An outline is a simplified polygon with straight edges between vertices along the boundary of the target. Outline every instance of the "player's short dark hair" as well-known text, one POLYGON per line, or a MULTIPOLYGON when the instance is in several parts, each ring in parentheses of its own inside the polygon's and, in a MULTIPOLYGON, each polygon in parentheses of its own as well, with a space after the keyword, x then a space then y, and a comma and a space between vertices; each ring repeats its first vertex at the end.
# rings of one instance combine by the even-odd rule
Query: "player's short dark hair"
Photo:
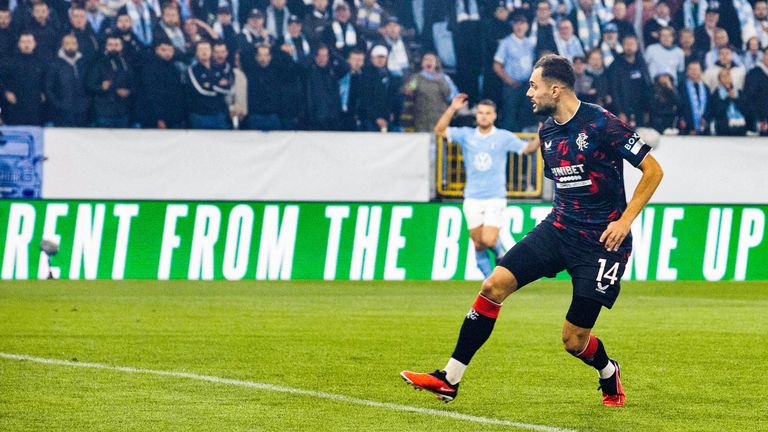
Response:
POLYGON ((476 104, 479 105, 483 105, 493 107, 495 111, 497 107, 497 106, 495 102, 490 99, 482 99, 476 104))
POLYGON ((546 80, 555 80, 563 84, 570 89, 574 89, 575 79, 573 68, 571 63, 567 58, 553 54, 548 54, 539 59, 533 69, 541 68, 542 78, 546 80))
POLYGON ((352 48, 347 55, 347 58, 350 58, 352 54, 357 55, 363 55, 365 58, 365 52, 362 50, 358 48, 352 48))

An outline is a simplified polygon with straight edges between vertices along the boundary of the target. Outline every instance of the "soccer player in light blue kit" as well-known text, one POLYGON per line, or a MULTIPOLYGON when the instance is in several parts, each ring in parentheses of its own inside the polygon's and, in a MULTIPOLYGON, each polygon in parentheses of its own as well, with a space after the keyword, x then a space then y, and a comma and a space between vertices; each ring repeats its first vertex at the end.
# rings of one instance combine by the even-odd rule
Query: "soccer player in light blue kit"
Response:
POLYGON ((453 99, 451 104, 438 121, 434 129, 435 133, 461 145, 466 174, 463 209, 469 232, 475 248, 477 264, 486 279, 492 273, 492 265, 486 249, 491 249, 497 258, 501 258, 505 252, 498 238, 503 219, 503 211, 506 207, 506 170, 508 162, 507 154, 511 152, 528 154, 538 150, 538 140, 533 140, 527 143, 509 131, 498 129, 493 126, 497 116, 495 103, 489 100, 481 100, 476 107, 476 128, 464 127, 448 127, 456 111, 467 105, 467 94, 459 94, 453 99))

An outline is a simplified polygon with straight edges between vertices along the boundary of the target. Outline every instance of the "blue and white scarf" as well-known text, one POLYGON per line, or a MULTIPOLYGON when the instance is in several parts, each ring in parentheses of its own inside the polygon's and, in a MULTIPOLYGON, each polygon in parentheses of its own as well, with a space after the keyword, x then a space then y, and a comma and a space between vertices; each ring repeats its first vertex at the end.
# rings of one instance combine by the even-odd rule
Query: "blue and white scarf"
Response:
POLYGON ((334 20, 331 26, 334 33, 335 39, 335 46, 337 50, 342 50, 346 46, 353 47, 357 45, 357 36, 356 31, 351 23, 347 23, 345 31, 342 29, 342 25, 339 21, 334 20))
POLYGON ((589 16, 586 15, 582 8, 578 7, 577 12, 578 37, 582 42, 584 46, 587 50, 597 47, 601 39, 601 22, 598 10, 600 4, 596 2, 593 6, 592 10, 589 16))
POLYGON ((298 37, 301 39, 301 48, 297 47, 291 35, 286 33, 284 37, 284 43, 292 47, 292 58, 294 62, 299 62, 299 57, 298 55, 299 49, 304 53, 304 57, 307 57, 311 55, 311 49, 309 44, 303 34, 298 37))
POLYGON ((686 0, 683 4, 683 13, 684 27, 692 29, 704 24, 704 20, 708 4, 707 0, 698 0, 698 7, 696 15, 694 17, 693 10, 693 2, 690 0, 686 0))
POLYGON ((601 52, 603 57, 603 61, 604 67, 608 68, 615 59, 614 50, 618 55, 623 54, 623 49, 622 45, 617 42, 613 49, 605 42, 601 42, 600 47, 601 52))
POLYGON ((729 98, 728 94, 728 90, 724 86, 720 85, 718 87, 718 95, 720 99, 728 101, 728 106, 726 112, 729 127, 740 127, 745 126, 746 122, 744 117, 737 107, 734 101, 729 98))
POLYGON ((686 79, 686 86, 689 98, 689 102, 691 107, 692 119, 693 124, 691 125, 691 129, 695 130, 699 130, 704 113, 706 110, 708 95, 707 89, 703 82, 693 83, 690 79, 686 79))

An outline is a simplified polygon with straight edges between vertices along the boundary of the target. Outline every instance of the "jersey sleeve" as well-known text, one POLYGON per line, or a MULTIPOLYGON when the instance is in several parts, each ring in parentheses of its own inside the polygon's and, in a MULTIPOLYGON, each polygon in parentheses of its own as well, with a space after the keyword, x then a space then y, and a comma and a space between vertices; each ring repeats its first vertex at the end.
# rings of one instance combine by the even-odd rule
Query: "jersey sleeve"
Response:
POLYGON ((513 133, 505 130, 505 137, 504 144, 506 151, 513 152, 519 154, 523 153, 523 152, 527 146, 527 142, 523 140, 513 133))
POLYGON ((624 159, 637 168, 651 149, 637 133, 611 113, 605 111, 604 114, 607 117, 605 125, 605 137, 607 146, 615 151, 624 159))
POLYGON ((446 136, 449 141, 462 145, 465 145, 466 131, 471 128, 463 127, 448 127, 446 130, 446 136))

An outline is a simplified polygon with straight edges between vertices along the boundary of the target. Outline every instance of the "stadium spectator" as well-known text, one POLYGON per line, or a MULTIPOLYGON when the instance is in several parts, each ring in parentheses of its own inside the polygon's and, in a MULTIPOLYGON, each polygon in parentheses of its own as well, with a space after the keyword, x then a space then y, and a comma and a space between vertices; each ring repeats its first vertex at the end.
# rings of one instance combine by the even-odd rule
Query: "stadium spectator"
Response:
POLYGON ((266 9, 265 18, 266 16, 266 28, 269 34, 276 40, 284 36, 287 31, 288 23, 289 18, 292 14, 286 6, 286 0, 270 0, 270 4, 266 9))
POLYGON ((264 26, 264 15, 259 9, 254 9, 249 12, 246 24, 238 38, 238 46, 241 57, 240 59, 245 71, 253 68, 257 53, 258 46, 266 44, 270 46, 275 42, 264 26))
POLYGON ((608 98, 607 93, 606 70, 604 65, 602 52, 598 49, 592 49, 587 55, 586 75, 592 78, 593 85, 596 91, 596 103, 600 105, 609 105, 606 101, 608 98))
POLYGON ((530 29, 530 36, 532 40, 536 42, 536 50, 535 54, 536 58, 540 58, 545 52, 554 53, 558 51, 555 36, 557 25, 552 16, 552 6, 548 0, 539 0, 536 5, 536 14, 530 29))
POLYGON ((643 42, 646 47, 648 47, 659 42, 661 28, 670 26, 672 25, 670 13, 670 7, 666 0, 658 0, 654 9, 654 16, 643 26, 643 42))
POLYGON ((683 52, 686 65, 693 61, 703 62, 703 53, 697 50, 696 47, 694 31, 688 28, 683 28, 678 32, 679 45, 683 52))
POLYGON ((704 75, 704 81, 713 93, 720 84, 719 76, 721 69, 725 69, 729 71, 731 76, 731 82, 735 88, 739 91, 743 89, 744 81, 746 73, 745 69, 741 66, 737 65, 734 60, 734 49, 729 46, 724 46, 718 50, 719 56, 715 64, 705 70, 704 75))
POLYGON ((129 126, 129 114, 134 85, 133 71, 130 65, 122 55, 123 47, 122 39, 114 35, 109 35, 106 40, 104 53, 94 64, 86 77, 86 87, 93 95, 93 104, 95 113, 95 126, 109 128, 124 128, 129 126))
POLYGON ((50 18, 50 10, 47 4, 41 1, 33 4, 32 9, 32 15, 33 19, 26 25, 25 32, 29 32, 34 36, 36 43, 35 54, 47 63, 51 62, 55 59, 59 46, 59 42, 61 35, 61 31, 50 18))
POLYGON ((704 53, 708 52, 715 47, 714 42, 714 36, 717 29, 717 24, 719 20, 719 9, 716 5, 710 4, 706 10, 704 24, 697 27, 694 30, 695 43, 694 48, 697 51, 704 53))
POLYGON ((723 68, 718 71, 718 84, 714 91, 711 93, 705 116, 712 120, 716 135, 737 136, 742 136, 746 134, 747 127, 745 115, 747 106, 741 91, 736 88, 728 69, 723 68))
POLYGON ((768 102, 768 70, 768 47, 763 52, 763 56, 762 61, 749 71, 745 79, 744 94, 748 95, 748 100, 750 107, 750 111, 756 123, 756 128, 759 133, 764 136, 768 135, 768 102))
POLYGON ((728 32, 725 29, 719 28, 715 30, 714 39, 713 39, 715 47, 706 52, 705 57, 705 64, 704 62, 705 69, 709 69, 719 60, 719 50, 724 47, 731 47, 732 61, 737 65, 741 65, 742 63, 741 59, 734 47, 730 45, 728 32))
POLYGON ((558 33, 555 38, 558 49, 558 54, 572 61, 573 57, 578 56, 584 56, 585 54, 580 40, 574 34, 573 24, 567 19, 561 19, 558 23, 558 33))
POLYGON ((499 47, 494 58, 494 70, 503 82, 503 100, 501 112, 500 126, 510 131, 519 132, 532 125, 534 121, 529 99, 526 95, 527 85, 533 66, 535 47, 535 43, 526 37, 528 24, 523 14, 518 14, 513 20, 512 33, 500 42, 499 47))
MULTIPOLYGON (((759 42, 762 47, 768 47, 768 1, 764 0, 758 0, 754 2, 753 10, 754 20, 754 36, 758 37, 759 42)), ((753 30, 747 29, 749 33, 753 30)))
POLYGON ((392 85, 392 80, 387 65, 388 52, 385 46, 376 44, 370 52, 370 62, 364 70, 363 101, 360 114, 361 129, 365 131, 388 131, 392 113, 387 101, 392 99, 392 93, 401 90, 392 85))
POLYGON ((3 85, 3 95, 6 103, 3 118, 7 125, 31 125, 40 126, 42 122, 42 106, 44 99, 44 82, 46 66, 46 62, 36 54, 36 40, 32 33, 22 32, 19 37, 17 45, 18 51, 7 59, 0 70, 0 81, 3 85))
POLYGON ((174 48, 174 58, 177 62, 188 63, 193 53, 189 51, 184 33, 181 26, 181 21, 179 9, 175 4, 170 2, 164 4, 162 8, 161 20, 155 26, 153 32, 153 40, 158 41, 169 41, 174 48))
POLYGON ((618 27, 613 23, 609 23, 604 26, 604 31, 602 35, 602 40, 599 47, 605 67, 609 67, 615 58, 623 53, 623 49, 619 41, 618 27))
POLYGON ((140 118, 142 125, 148 128, 171 129, 183 128, 186 123, 186 110, 185 89, 182 83, 181 76, 173 60, 174 49, 170 42, 166 40, 155 41, 154 53, 146 57, 141 72, 141 87, 142 91, 141 100, 143 107, 140 118))
POLYGON ((86 93, 85 78, 88 63, 84 56, 79 50, 77 38, 74 34, 68 34, 63 37, 57 58, 51 65, 46 75, 45 88, 45 94, 51 110, 50 114, 53 125, 59 127, 86 127, 88 116, 90 108, 90 96, 86 93))
MULTIPOLYGON (((374 0, 364 0, 357 11, 357 18, 356 23, 358 27, 367 41, 375 41, 378 37, 379 27, 388 19, 388 15, 380 5, 374 0)), ((456 0, 460 2, 462 0, 456 0)))
POLYGON ((106 29, 104 33, 108 36, 114 36, 120 38, 122 42, 122 55, 135 71, 141 64, 144 47, 133 32, 132 25, 132 21, 130 16, 125 8, 121 8, 117 13, 114 26, 106 29))
POLYGON ((365 42, 362 35, 351 20, 352 16, 349 6, 344 1, 335 6, 334 20, 329 25, 324 28, 321 38, 322 42, 327 46, 337 55, 347 58, 351 50, 356 49, 365 51, 366 47, 365 42))
POLYGON ((188 53, 189 52, 193 51, 198 43, 204 41, 211 43, 211 44, 218 39, 218 36, 212 28, 205 22, 196 18, 190 18, 183 22, 183 29, 188 53))
MULTIPOLYGON (((401 89, 410 66, 410 62, 407 50, 405 44, 401 35, 402 29, 396 17, 390 16, 383 28, 383 41, 389 52, 387 66, 389 72, 391 89, 401 89)), ((399 130, 400 126, 400 117, 403 109, 404 101, 404 94, 400 91, 394 91, 390 92, 389 109, 393 116, 389 126, 389 130, 399 130)))
POLYGON ((704 24, 705 22, 706 11, 708 7, 708 0, 684 0, 681 6, 675 14, 673 21, 675 27, 679 29, 687 28, 690 29, 694 29, 704 24))
POLYGON ((601 8, 603 7, 601 2, 595 2, 595 0, 578 0, 576 5, 573 9, 572 13, 571 20, 575 25, 577 34, 585 50, 589 50, 598 46, 601 41, 601 29, 604 24, 600 16, 601 8))
POLYGON ((647 63, 651 79, 655 81, 657 76, 662 74, 666 74, 672 77, 674 85, 678 82, 678 77, 684 73, 685 61, 685 55, 683 51, 680 47, 674 45, 675 31, 671 26, 663 27, 659 30, 659 43, 651 45, 646 48, 645 56, 647 63))
POLYGON ((312 49, 308 40, 302 31, 302 22, 297 16, 293 15, 288 19, 287 31, 278 41, 278 45, 282 51, 286 53, 295 63, 307 67, 312 61, 312 49))
POLYGON ((85 62, 89 64, 99 51, 100 47, 99 41, 97 35, 91 27, 87 19, 85 9, 74 3, 69 10, 69 27, 68 31, 76 37, 78 49, 85 62))
POLYGON ((612 10, 613 18, 605 25, 612 24, 616 26, 618 34, 618 40, 622 41, 625 36, 630 35, 636 35, 635 29, 633 27, 626 19, 627 15, 627 6, 625 2, 617 0, 614 4, 612 10))
MULTIPOLYGON (((132 30, 139 42, 144 46, 152 46, 153 40, 153 24, 157 21, 156 11, 148 0, 128 0, 125 5, 126 11, 131 18, 132 24, 132 30)), ((199 2, 192 2, 193 5, 197 5, 199 2)))
POLYGON ((671 129, 676 126, 675 122, 680 110, 681 100, 680 96, 674 84, 672 75, 663 71, 654 77, 654 89, 651 114, 650 118, 652 127, 660 133, 664 133, 667 129, 671 129))
MULTIPOLYGON (((336 130, 340 128, 341 110, 341 103, 339 83, 340 75, 331 63, 330 51, 328 47, 321 45, 316 50, 314 61, 307 72, 307 100, 306 105, 308 126, 310 130, 336 130)), ((380 100, 365 99, 372 104, 381 104, 386 106, 386 94, 380 100)), ((386 73, 386 55, 382 66, 386 73)), ((363 106, 369 106, 368 102, 363 106)))
POLYGON ((449 28, 453 33, 453 40, 456 63, 456 82, 461 91, 469 96, 469 104, 474 104, 479 100, 480 92, 480 76, 482 72, 482 51, 479 45, 482 39, 480 16, 482 2, 477 0, 453 0, 446 3, 451 10, 449 28))
POLYGON ((228 129, 229 108, 226 103, 225 97, 230 94, 233 81, 231 70, 214 67, 212 63, 212 50, 211 43, 207 41, 200 41, 195 48, 195 61, 187 70, 189 106, 189 126, 193 129, 228 129))
POLYGON ((363 99, 363 68, 365 64, 365 54, 363 50, 352 49, 347 56, 348 71, 339 79, 339 84, 341 107, 341 130, 350 131, 355 131, 360 130, 361 126, 359 116, 361 105, 366 102, 363 99))
POLYGON ((573 67, 575 79, 574 86, 574 90, 578 98, 583 102, 594 103, 597 101, 597 90, 595 86, 594 77, 587 72, 587 67, 586 58, 577 55, 573 60, 573 67))
POLYGON ((458 90, 448 75, 443 72, 436 54, 429 52, 422 56, 420 73, 412 77, 406 88, 407 93, 413 97, 414 103, 414 126, 416 132, 432 132, 435 125, 442 114, 447 108, 452 98, 458 94, 458 90))
POLYGON ((708 134, 707 120, 706 116, 709 96, 709 90, 703 81, 701 63, 697 61, 693 61, 686 66, 686 78, 682 81, 680 86, 681 104, 679 128, 681 134, 700 135, 708 134))
POLYGON ((240 26, 238 22, 234 20, 231 10, 226 6, 222 6, 217 9, 216 16, 212 27, 218 38, 224 41, 230 54, 230 61, 234 61, 234 56, 238 51, 238 41, 237 39, 240 32, 240 26))
POLYGON ((0 63, 9 56, 11 55, 14 49, 16 38, 14 31, 11 25, 12 21, 10 9, 0 7, 0 63))
POLYGON ((763 55, 764 54, 759 40, 757 36, 753 36, 747 40, 746 45, 745 43, 746 48, 742 56, 743 65, 746 71, 749 71, 759 64, 762 63, 763 55))
POLYGON ((281 97, 281 70, 273 59, 270 45, 262 44, 257 47, 255 63, 247 67, 243 64, 245 74, 248 80, 248 115, 245 119, 244 125, 246 129, 267 131, 282 129, 279 116, 281 97))
POLYGON ((571 14, 573 5, 573 2, 568 0, 549 0, 549 1, 553 8, 553 16, 558 20, 565 18, 571 14))
MULTIPOLYGON (((492 99, 497 106, 501 106, 502 102, 502 81, 494 71, 494 57, 500 42, 510 34, 511 23, 510 22, 510 13, 508 9, 500 4, 496 9, 494 13, 493 19, 483 23, 484 36, 483 51, 483 73, 482 90, 483 98, 492 99)), ((531 36, 531 40, 535 42, 535 36, 531 36)))
POLYGON ((645 125, 650 101, 650 80, 646 64, 638 50, 638 42, 636 36, 626 36, 622 45, 624 52, 622 56, 616 58, 607 71, 607 82, 612 104, 612 111, 623 121, 629 124, 632 128, 645 125))
POLYGON ((109 24, 109 20, 103 11, 99 0, 85 0, 84 4, 84 8, 86 12, 86 17, 91 27, 96 34, 102 34, 104 30, 109 24))
POLYGON ((718 26, 726 30, 729 37, 729 43, 736 47, 741 48, 743 43, 741 35, 743 28, 747 27, 751 20, 753 22, 753 14, 752 7, 749 0, 731 0, 729 1, 721 1, 718 3, 720 8, 720 17, 718 22, 718 26))
POLYGON ((329 12, 329 0, 313 0, 313 6, 310 12, 307 13, 304 18, 303 29, 304 33, 313 45, 316 46, 321 42, 322 35, 324 28, 330 24, 332 19, 329 12))
MULTIPOLYGON (((306 101, 305 76, 307 69, 311 64, 313 60, 312 52, 306 53, 306 55, 301 61, 297 61, 283 51, 277 51, 275 54, 275 59, 281 71, 280 78, 281 78, 280 99, 278 114, 280 121, 281 129, 286 130, 304 129, 306 124, 306 101)), ((302 24, 298 17, 294 16, 297 20, 296 26, 300 27, 302 24)), ((303 38, 304 35, 299 32, 303 38)))

